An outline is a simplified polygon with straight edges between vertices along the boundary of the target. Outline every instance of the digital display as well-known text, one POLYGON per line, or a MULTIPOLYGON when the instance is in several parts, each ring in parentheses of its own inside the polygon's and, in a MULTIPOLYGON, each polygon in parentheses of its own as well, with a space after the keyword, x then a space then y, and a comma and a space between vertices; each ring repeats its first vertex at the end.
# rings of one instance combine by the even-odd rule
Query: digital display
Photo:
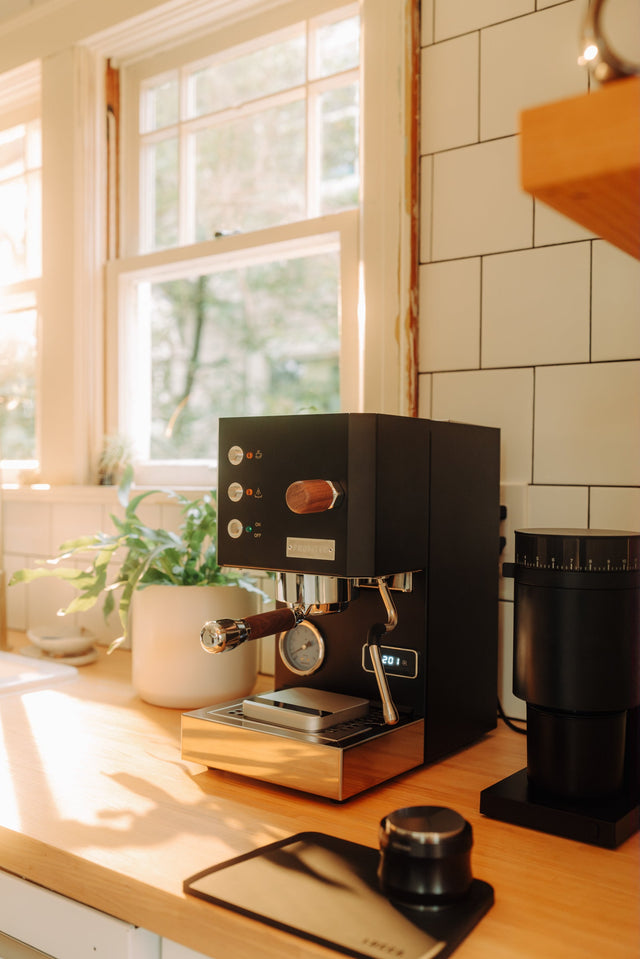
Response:
MULTIPOLYGON (((418 673, 418 655, 416 651, 402 648, 379 646, 381 658, 385 674, 408 678, 416 678, 418 673)), ((362 648, 362 661, 363 669, 368 672, 374 672, 369 647, 365 644, 362 648)))

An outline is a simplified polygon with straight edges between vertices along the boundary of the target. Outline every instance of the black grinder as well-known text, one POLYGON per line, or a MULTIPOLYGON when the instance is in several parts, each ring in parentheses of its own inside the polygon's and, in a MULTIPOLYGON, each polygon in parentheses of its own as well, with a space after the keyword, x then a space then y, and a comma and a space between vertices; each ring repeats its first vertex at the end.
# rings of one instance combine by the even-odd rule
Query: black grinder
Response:
POLYGON ((530 529, 515 532, 515 563, 503 572, 514 577, 514 694, 527 702, 527 768, 482 792, 481 811, 492 817, 612 848, 638 828, 639 779, 638 730, 640 711, 640 533, 603 530, 557 529, 530 529))

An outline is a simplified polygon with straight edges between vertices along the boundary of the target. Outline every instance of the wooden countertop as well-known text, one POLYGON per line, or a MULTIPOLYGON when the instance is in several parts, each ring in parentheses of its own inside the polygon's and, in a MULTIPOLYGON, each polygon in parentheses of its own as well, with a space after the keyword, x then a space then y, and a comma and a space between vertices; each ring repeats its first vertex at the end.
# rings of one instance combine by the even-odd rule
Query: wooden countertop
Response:
POLYGON ((486 819, 478 813, 480 790, 525 765, 525 740, 502 725, 480 743, 433 766, 412 772, 341 805, 214 771, 180 759, 180 711, 147 706, 138 699, 130 684, 130 654, 119 650, 109 658, 101 651, 98 663, 80 668, 74 681, 48 690, 0 697, 0 867, 71 898, 162 935, 218 959, 280 959, 283 955, 307 959, 336 956, 332 951, 183 894, 183 879, 216 863, 303 830, 317 830, 377 848, 377 823, 386 813, 406 805, 436 804, 454 807, 471 822, 474 832, 473 875, 494 885, 495 905, 455 953, 462 959, 580 959, 590 956, 624 959, 639 954, 640 840, 637 834, 613 852, 486 819))

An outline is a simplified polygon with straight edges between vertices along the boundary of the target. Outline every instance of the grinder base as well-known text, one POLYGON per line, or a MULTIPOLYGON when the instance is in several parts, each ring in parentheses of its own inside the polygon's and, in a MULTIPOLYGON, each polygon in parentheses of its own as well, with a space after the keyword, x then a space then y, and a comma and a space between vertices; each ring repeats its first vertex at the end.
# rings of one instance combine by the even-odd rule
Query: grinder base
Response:
POLYGON ((602 800, 565 801, 558 797, 543 796, 532 788, 526 767, 481 792, 480 812, 491 818, 558 836, 612 849, 618 846, 640 828, 640 807, 637 797, 628 790, 615 798, 602 800))

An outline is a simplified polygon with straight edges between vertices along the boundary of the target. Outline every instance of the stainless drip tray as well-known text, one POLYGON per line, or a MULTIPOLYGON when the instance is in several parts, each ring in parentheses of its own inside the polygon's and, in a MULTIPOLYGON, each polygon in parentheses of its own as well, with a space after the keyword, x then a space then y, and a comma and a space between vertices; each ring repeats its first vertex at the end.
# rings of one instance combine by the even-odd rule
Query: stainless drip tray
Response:
POLYGON ((288 728, 246 717, 243 712, 243 699, 205 708, 182 714, 182 757, 209 767, 276 784, 340 801, 422 764, 424 760, 424 719, 415 720, 405 713, 396 726, 385 725, 380 705, 370 704, 367 715, 340 723, 324 730, 310 732, 288 728))
POLYGON ((257 730, 272 735, 278 735, 304 742, 338 745, 346 741, 370 732, 377 727, 384 726, 381 709, 370 708, 367 716, 338 723, 324 730, 311 732, 283 727, 262 720, 246 717, 243 710, 243 700, 217 708, 200 710, 195 712, 203 714, 202 718, 210 717, 212 721, 232 724, 244 728, 257 730))

